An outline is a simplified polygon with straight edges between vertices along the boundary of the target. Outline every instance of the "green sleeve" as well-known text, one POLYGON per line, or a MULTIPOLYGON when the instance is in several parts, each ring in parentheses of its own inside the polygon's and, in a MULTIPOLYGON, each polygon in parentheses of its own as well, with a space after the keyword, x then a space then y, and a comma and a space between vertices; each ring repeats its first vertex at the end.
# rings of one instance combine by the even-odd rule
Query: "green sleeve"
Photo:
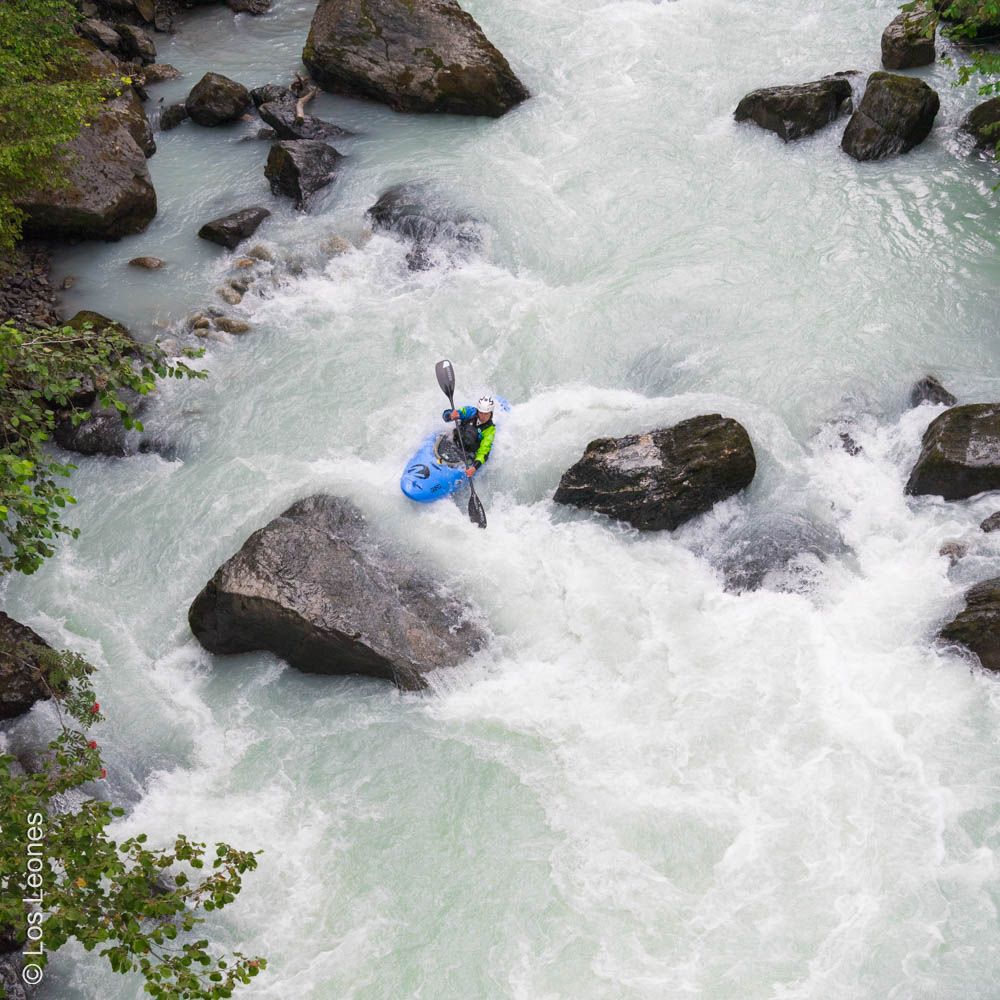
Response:
POLYGON ((493 445, 496 427, 493 424, 484 430, 477 450, 473 460, 481 465, 488 459, 493 445))

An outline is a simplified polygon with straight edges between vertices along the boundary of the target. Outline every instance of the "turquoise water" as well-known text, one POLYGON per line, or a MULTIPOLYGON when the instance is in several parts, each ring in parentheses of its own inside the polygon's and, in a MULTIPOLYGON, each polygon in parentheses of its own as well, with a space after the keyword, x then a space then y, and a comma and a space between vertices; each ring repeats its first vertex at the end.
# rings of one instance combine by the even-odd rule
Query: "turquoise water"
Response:
MULTIPOLYGON (((76 478, 82 536, 33 578, 8 584, 6 610, 99 663, 111 791, 135 806, 119 829, 166 840, 177 830, 265 851, 237 903, 207 925, 213 943, 267 955, 271 965, 246 996, 332 998, 873 998, 954 1000, 995 995, 1000 695, 995 682, 930 644, 969 581, 996 575, 1000 543, 976 528, 995 502, 905 501, 901 489, 934 408, 904 409, 910 383, 933 371, 964 401, 998 399, 996 168, 968 155, 953 130, 975 95, 950 88, 947 67, 916 71, 942 93, 942 109, 932 138, 908 156, 861 165, 840 153, 838 126, 792 146, 730 119, 738 99, 752 87, 877 67, 880 31, 894 14, 893 3, 503 1, 466 4, 533 92, 532 100, 497 122, 400 116, 377 106, 321 95, 314 112, 354 130, 343 175, 305 216, 271 197, 262 174, 268 144, 240 140, 257 126, 166 132, 150 164, 161 212, 146 234, 111 245, 83 245, 59 255, 56 276, 77 275, 64 308, 95 308, 128 322, 141 337, 167 336, 230 275, 231 257, 195 237, 202 221, 252 203, 274 211, 257 236, 275 254, 274 284, 233 311, 255 324, 251 334, 207 342, 208 383, 167 386, 146 424, 176 444, 177 458, 82 459, 76 478), (478 606, 495 634, 489 649, 414 697, 369 680, 305 677, 267 655, 212 658, 188 634, 186 608, 207 579, 250 533, 299 497, 322 489, 353 497, 391 543, 478 606), (760 462, 753 488, 675 533, 644 537, 550 503, 559 476, 592 437, 645 429, 706 412, 725 412, 747 425, 760 462), (443 407, 432 366, 443 355, 454 360, 463 399, 489 388, 513 401, 482 487, 491 527, 480 534, 453 505, 409 506, 395 487, 402 464, 443 407), (456 266, 409 273, 402 244, 366 231, 364 211, 389 184, 424 179, 484 223, 484 250, 456 266), (777 529, 818 542, 750 594, 725 589, 726 561, 777 529), (951 572, 938 547, 953 538, 970 543, 970 554, 951 572), (168 260, 162 272, 134 272, 124 262, 145 252, 168 260), (356 248, 325 262, 318 244, 337 234, 356 248), (847 426, 864 451, 849 457, 837 436, 847 426)), ((233 18, 225 8, 194 11, 159 53, 187 76, 151 91, 170 104, 209 68, 255 86, 295 70, 313 5, 279 0, 268 18, 233 18)), ((142 987, 70 948, 48 969, 46 998, 139 998, 142 987)), ((43 708, 20 727, 45 727, 43 708)))

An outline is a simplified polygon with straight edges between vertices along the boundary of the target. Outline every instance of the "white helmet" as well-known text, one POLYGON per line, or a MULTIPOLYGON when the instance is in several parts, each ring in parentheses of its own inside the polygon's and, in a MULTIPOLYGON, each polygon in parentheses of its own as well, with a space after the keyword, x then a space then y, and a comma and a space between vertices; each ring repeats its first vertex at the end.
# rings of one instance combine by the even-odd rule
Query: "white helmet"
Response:
POLYGON ((494 399, 489 396, 484 396, 477 402, 477 410, 483 412, 492 413, 494 409, 494 399))

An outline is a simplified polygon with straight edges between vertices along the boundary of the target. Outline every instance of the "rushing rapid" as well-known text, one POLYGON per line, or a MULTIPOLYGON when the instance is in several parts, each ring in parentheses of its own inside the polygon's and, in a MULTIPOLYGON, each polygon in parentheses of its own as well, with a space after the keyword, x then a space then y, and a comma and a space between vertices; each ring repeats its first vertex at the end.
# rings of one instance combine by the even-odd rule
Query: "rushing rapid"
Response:
MULTIPOLYGON (((533 93, 532 99, 498 121, 401 116, 375 105, 320 95, 313 112, 353 131, 342 176, 305 215, 270 197, 254 126, 164 132, 150 164, 161 211, 145 235, 61 253, 55 276, 77 275, 63 309, 93 308, 129 323, 140 337, 180 337, 186 315, 210 303, 233 258, 194 236, 203 221, 253 203, 273 209, 255 238, 274 255, 272 280, 239 307, 253 331, 204 343, 208 382, 165 386, 145 424, 173 443, 172 455, 78 461, 79 537, 35 576, 7 584, 7 611, 98 664, 110 793, 131 807, 119 831, 226 841, 265 852, 236 903, 206 925, 214 944, 268 956, 270 966, 246 995, 283 998, 838 1000, 964 1000, 997 995, 1000 685, 931 641, 969 582, 997 574, 1000 540, 976 527, 997 505, 988 495, 961 504, 903 497, 903 485, 934 407, 906 408, 909 385, 931 371, 965 402, 998 399, 996 171, 957 140, 953 127, 975 99, 941 64, 916 72, 939 89, 943 106, 930 140, 902 158, 860 165, 839 152, 839 126, 792 145, 731 120, 736 101, 753 87, 875 67, 893 3, 703 0, 470 0, 466 4, 533 93), (300 497, 324 490, 352 497, 391 542, 479 608, 494 634, 490 647, 416 696, 367 679, 305 676, 266 654, 213 658, 189 634, 185 612, 196 592, 252 531, 300 497), (624 434, 715 411, 738 419, 752 436, 759 469, 751 490, 674 532, 645 535, 550 502, 560 476, 593 437, 624 434), (413 505, 398 490, 399 471, 444 406, 433 363, 455 361, 458 406, 489 390, 511 398, 487 476, 477 477, 490 525, 480 532, 455 502, 413 505), (405 243, 368 229, 364 211, 393 183, 424 181, 483 225, 476 252, 411 272, 405 243), (135 273, 124 262, 142 252, 168 260, 163 271, 135 273), (938 549, 954 539, 970 549, 953 569, 938 549), (335 234, 353 247, 329 259, 319 246, 335 234)), ((160 57, 186 74, 153 90, 152 103, 177 101, 210 68, 253 86, 290 77, 308 29, 312 0, 276 0, 272 15, 254 20, 214 7, 187 14, 176 37, 157 36, 160 57)), ((72 947, 52 960, 43 997, 133 1000, 142 988, 72 947)), ((13 735, 43 730, 51 720, 37 709, 13 735)))

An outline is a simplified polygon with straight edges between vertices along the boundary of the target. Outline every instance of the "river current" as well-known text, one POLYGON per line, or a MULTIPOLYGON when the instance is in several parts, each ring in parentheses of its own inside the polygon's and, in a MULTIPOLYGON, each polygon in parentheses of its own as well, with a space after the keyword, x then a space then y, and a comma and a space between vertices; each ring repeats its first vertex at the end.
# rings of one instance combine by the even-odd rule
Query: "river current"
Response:
MULTIPOLYGON (((878 69, 880 32, 897 11, 890 0, 677 0, 470 0, 466 4, 534 96, 500 121, 398 115, 380 106, 320 95, 313 112, 355 131, 341 178, 303 215, 268 193, 255 125, 162 132, 150 167, 161 207, 145 235, 62 251, 55 274, 77 276, 63 309, 96 308, 151 338, 211 301, 233 257, 194 236, 203 221, 253 203, 274 211, 256 237, 273 251, 280 282, 240 306, 254 331, 207 345, 208 382, 166 385, 145 423, 177 446, 173 458, 81 459, 74 480, 81 534, 34 577, 9 582, 6 610, 98 664, 110 793, 132 807, 115 829, 167 842, 175 831, 265 851, 236 903, 206 924, 214 945, 267 955, 271 966, 244 995, 263 998, 603 1000, 967 1000, 997 996, 1000 815, 1000 684, 931 642, 970 582, 998 574, 1000 538, 977 530, 998 501, 907 500, 902 488, 935 407, 907 408, 909 385, 931 371, 965 402, 1000 399, 996 169, 968 154, 954 128, 976 98, 941 64, 917 72, 942 94, 933 135, 908 156, 861 165, 839 151, 840 125, 792 145, 730 117, 747 90, 852 69, 878 69), (321 490, 352 496, 391 543, 476 605, 494 634, 489 649, 415 696, 363 678, 306 677, 265 654, 216 659, 199 648, 185 622, 189 601, 247 536, 299 497, 321 490), (753 488, 676 532, 643 535, 551 503, 559 477, 593 437, 637 431, 716 411, 745 424, 759 459, 753 488), (481 489, 491 525, 480 533, 455 505, 411 506, 396 489, 402 464, 443 408, 432 367, 444 355, 454 360, 462 402, 488 389, 510 400, 481 489), (423 179, 486 225, 482 250, 449 265, 411 273, 403 243, 366 232, 365 210, 391 183, 423 179), (326 262, 317 247, 335 233, 357 247, 326 262), (125 261, 145 252, 168 260, 161 272, 136 272, 125 261), (937 550, 955 539, 970 549, 953 569, 937 550)), ((308 29, 313 0, 281 0, 260 20, 205 7, 156 44, 185 79, 151 88, 151 107, 181 99, 205 70, 220 71, 250 86, 290 78, 308 29)), ((47 970, 44 1000, 136 1000, 142 984, 69 947, 47 970)), ((52 720, 39 708, 18 729, 44 732, 52 720)))

